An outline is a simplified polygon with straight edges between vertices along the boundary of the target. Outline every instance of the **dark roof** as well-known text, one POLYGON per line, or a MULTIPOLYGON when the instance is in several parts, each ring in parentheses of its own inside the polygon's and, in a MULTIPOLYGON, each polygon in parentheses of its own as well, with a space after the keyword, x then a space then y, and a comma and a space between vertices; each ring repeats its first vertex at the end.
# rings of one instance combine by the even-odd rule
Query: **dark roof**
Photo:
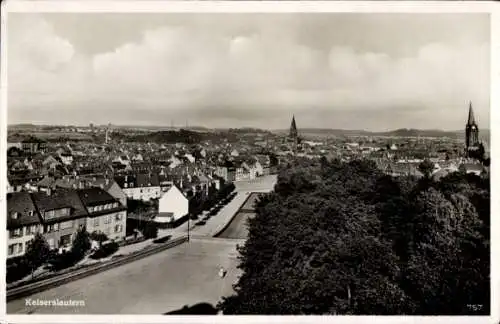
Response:
POLYGON ((30 192, 16 192, 12 193, 7 193, 7 229, 17 228, 28 225, 36 224, 40 224, 41 220, 40 216, 36 208, 31 196, 30 192), (14 212, 17 212, 17 218, 13 219, 11 214, 14 212), (28 215, 32 211, 33 216, 28 215))
POLYGON ((75 190, 59 189, 55 190, 50 190, 50 193, 42 192, 32 193, 33 200, 41 214, 43 220, 45 220, 43 213, 47 211, 65 208, 70 208, 71 210, 70 216, 66 216, 48 220, 51 222, 56 221, 60 221, 86 216, 87 214, 86 210, 81 201, 80 198, 75 190))
POLYGON ((159 186, 160 184, 159 175, 156 173, 144 173, 140 174, 128 175, 119 176, 115 177, 115 180, 120 187, 124 189, 124 184, 127 183, 128 188, 148 187, 153 186, 159 186))
POLYGON ((459 168, 468 171, 479 171, 483 172, 484 170, 484 166, 480 164, 476 163, 464 163, 460 165, 459 168))
POLYGON ((115 198, 101 188, 94 187, 94 188, 81 189, 77 190, 79 196, 84 206, 88 207, 108 203, 112 203, 117 201, 115 198))

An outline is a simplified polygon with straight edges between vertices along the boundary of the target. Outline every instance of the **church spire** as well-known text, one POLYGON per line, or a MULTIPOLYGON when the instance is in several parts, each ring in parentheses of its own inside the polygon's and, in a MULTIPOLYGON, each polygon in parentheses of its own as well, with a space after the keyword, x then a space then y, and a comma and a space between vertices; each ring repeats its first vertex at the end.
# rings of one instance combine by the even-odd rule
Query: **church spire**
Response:
POLYGON ((298 135, 295 119, 294 115, 293 115, 290 128, 290 137, 292 138, 296 138, 298 135))
POLYGON ((472 104, 470 101, 469 105, 469 109, 468 120, 467 125, 476 125, 476 123, 472 106, 472 104))

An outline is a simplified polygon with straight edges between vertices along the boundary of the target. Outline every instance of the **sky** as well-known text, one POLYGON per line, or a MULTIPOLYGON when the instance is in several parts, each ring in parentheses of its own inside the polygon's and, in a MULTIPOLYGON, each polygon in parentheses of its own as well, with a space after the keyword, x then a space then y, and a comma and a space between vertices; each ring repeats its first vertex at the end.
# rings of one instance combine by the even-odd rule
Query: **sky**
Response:
POLYGON ((263 14, 235 13, 183 13, 9 13, 7 21, 8 124, 23 123, 80 125, 97 124, 156 126, 254 127, 266 129, 286 129, 294 114, 299 128, 360 129, 378 131, 408 128, 455 130, 464 128, 470 100, 480 127, 490 128, 490 30, 488 14, 455 14, 275 13, 263 14))

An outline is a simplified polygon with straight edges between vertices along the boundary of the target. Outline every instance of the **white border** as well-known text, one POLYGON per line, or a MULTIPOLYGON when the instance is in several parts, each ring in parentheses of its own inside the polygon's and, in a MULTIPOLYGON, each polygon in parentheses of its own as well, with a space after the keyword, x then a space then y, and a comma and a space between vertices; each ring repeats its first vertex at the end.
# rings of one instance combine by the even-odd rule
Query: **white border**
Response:
MULTIPOLYGON (((1 11, 2 20, 1 51, 0 135, 0 195, 0 215, 5 215, 6 165, 6 146, 7 96, 6 85, 7 75, 6 66, 7 58, 5 21, 8 12, 105 12, 182 13, 187 12, 214 13, 222 12, 227 13, 245 12, 264 13, 301 12, 310 13, 333 12, 386 13, 491 13, 491 98, 490 102, 491 116, 491 142, 490 146, 492 162, 491 173, 492 197, 497 197, 500 193, 496 185, 500 179, 500 173, 495 172, 500 156, 500 150, 494 145, 500 133, 493 125, 500 125, 500 113, 496 109, 500 104, 500 10, 500 6, 492 2, 482 1, 465 2, 407 1, 356 1, 352 2, 344 1, 333 2, 319 1, 246 2, 240 1, 228 2, 216 1, 74 1, 66 1, 3 1, 1 11)), ((311 316, 307 317, 291 316, 175 316, 149 315, 4 315, 6 310, 5 294, 0 293, 0 321, 5 320, 11 323, 145 323, 209 323, 213 322, 228 323, 238 322, 255 323, 281 322, 286 323, 317 323, 321 322, 362 323, 410 323, 424 321, 428 323, 499 323, 500 301, 498 291, 500 266, 497 258, 492 257, 500 254, 493 229, 491 250, 492 258, 491 268, 492 278, 491 317, 459 317, 443 316, 439 317, 369 316, 311 316)), ((491 203, 491 228, 498 228, 498 203, 491 203)), ((5 278, 5 262, 0 263, 0 278, 5 278)), ((0 260, 5 260, 6 248, 0 248, 0 260)), ((0 284, 1 292, 5 291, 5 280, 1 279, 0 284)), ((5 240, 5 231, 0 231, 1 235, 5 240)), ((492 202, 500 200, 492 198, 492 202)))

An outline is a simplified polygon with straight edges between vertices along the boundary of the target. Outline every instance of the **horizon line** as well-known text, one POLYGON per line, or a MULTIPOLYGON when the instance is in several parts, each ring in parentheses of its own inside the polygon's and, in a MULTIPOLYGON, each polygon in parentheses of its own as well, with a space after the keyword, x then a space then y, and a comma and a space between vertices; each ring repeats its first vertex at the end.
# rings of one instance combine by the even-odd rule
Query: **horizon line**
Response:
MULTIPOLYGON (((170 129, 180 129, 201 128, 209 130, 218 130, 241 129, 254 129, 266 131, 288 131, 288 127, 280 128, 263 128, 252 126, 230 127, 210 127, 198 125, 169 126, 149 125, 140 125, 118 124, 111 124, 111 127, 116 126, 116 127, 145 128, 163 128, 167 130, 170 129)), ((446 132, 466 131, 461 129, 431 129, 433 128, 426 129, 406 127, 401 127, 392 129, 382 130, 351 129, 316 127, 301 127, 297 130, 303 129, 310 130, 325 130, 348 131, 359 131, 371 133, 378 133, 391 132, 401 130, 433 131, 446 132)), ((14 124, 7 124, 7 127, 26 125, 26 126, 43 127, 61 127, 90 128, 90 123, 86 125, 43 124, 23 123, 18 123, 14 124)), ((107 124, 94 124, 93 127, 107 127, 107 124)), ((480 130, 489 131, 491 128, 480 128, 480 130)))

